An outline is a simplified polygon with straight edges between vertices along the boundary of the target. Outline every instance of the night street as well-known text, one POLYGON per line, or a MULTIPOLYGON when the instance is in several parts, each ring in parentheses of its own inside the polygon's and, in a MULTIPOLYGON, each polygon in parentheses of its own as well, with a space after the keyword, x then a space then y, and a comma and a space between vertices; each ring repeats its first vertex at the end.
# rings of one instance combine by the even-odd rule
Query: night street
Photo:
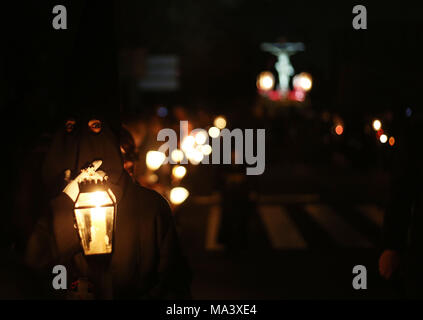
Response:
MULTIPOLYGON (((342 198, 348 196, 346 191, 327 195, 315 193, 285 193, 260 195, 256 213, 248 220, 248 238, 239 251, 233 252, 225 250, 225 246, 219 242, 222 214, 218 195, 192 197, 177 213, 177 222, 182 242, 194 271, 193 294, 196 299, 347 299, 378 299, 399 297, 391 282, 384 281, 378 274, 377 263, 380 252, 380 238, 384 212, 381 205, 383 188, 379 187, 373 194, 373 198, 363 199, 352 203, 351 199, 342 202, 342 198), (368 273, 368 291, 357 291, 352 288, 352 267, 360 264, 366 266, 368 273)), ((354 194, 358 195, 364 190, 356 190, 354 194)))
MULTIPOLYGON (((333 3, 325 2, 221 0, 206 1, 172 0, 136 1, 65 0, 57 4, 50 1, 6 2, 0 11, 5 24, 0 53, 0 103, 3 113, 3 208, 0 227, 0 300, 137 300, 162 316, 200 317, 199 310, 221 300, 225 311, 219 316, 239 315, 228 311, 226 303, 239 311, 248 304, 300 300, 354 300, 354 305, 366 300, 423 300, 423 157, 422 64, 423 22, 421 10, 405 1, 395 5, 348 1, 333 3)), ((137 316, 150 319, 143 309, 137 316)), ((260 312, 272 312, 270 304, 260 312)), ((70 308, 65 313, 81 314, 70 308)))

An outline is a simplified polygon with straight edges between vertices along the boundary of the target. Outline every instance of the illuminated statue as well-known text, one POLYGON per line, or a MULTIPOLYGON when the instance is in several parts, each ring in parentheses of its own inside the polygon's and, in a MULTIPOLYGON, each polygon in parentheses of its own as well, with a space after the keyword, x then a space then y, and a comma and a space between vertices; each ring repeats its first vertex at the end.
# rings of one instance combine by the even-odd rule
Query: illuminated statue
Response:
POLYGON ((294 69, 290 62, 290 58, 289 57, 299 51, 304 51, 304 47, 303 43, 263 43, 261 46, 262 50, 269 52, 273 54, 278 57, 278 61, 276 62, 275 67, 278 73, 279 85, 279 91, 284 95, 288 94, 289 88, 289 84, 290 78, 294 73, 294 69))

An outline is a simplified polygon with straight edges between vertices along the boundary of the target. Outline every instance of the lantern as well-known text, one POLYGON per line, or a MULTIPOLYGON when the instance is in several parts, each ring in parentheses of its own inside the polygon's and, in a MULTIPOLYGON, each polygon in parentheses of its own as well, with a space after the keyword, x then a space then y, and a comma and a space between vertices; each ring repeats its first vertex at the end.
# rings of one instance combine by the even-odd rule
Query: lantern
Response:
POLYGON ((112 252, 113 237, 114 233, 116 216, 116 199, 110 188, 107 187, 106 183, 98 180, 93 181, 85 180, 79 183, 79 192, 74 205, 74 210, 75 224, 78 230, 79 236, 85 255, 91 255, 108 254, 112 252))

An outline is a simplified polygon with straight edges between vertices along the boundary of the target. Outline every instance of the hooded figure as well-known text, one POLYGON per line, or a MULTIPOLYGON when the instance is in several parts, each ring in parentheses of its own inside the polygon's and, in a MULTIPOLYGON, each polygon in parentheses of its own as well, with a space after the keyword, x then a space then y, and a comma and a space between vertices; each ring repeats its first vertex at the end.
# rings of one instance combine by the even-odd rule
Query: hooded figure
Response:
POLYGON ((177 234, 168 203, 158 193, 135 184, 123 168, 118 142, 112 131, 103 121, 96 119, 86 119, 82 121, 69 120, 64 128, 57 133, 46 158, 43 170, 43 181, 49 200, 49 211, 37 224, 30 238, 26 252, 26 261, 28 265, 44 273, 46 289, 62 298, 74 298, 119 299, 132 298, 156 299, 167 298, 190 298, 190 272, 179 247, 177 234), (103 161, 100 168, 108 177, 107 182, 116 198, 117 208, 113 241, 113 253, 104 255, 86 256, 81 246, 74 220, 74 200, 61 190, 95 159, 103 161), (65 265, 67 272, 67 290, 55 290, 51 285, 53 276, 52 271, 55 265, 65 265))
MULTIPOLYGON (((91 299, 108 299, 143 298, 148 299, 177 298, 189 298, 190 276, 186 262, 179 247, 176 230, 168 203, 159 194, 135 184, 124 169, 117 137, 114 133, 120 130, 116 49, 114 37, 114 2, 107 2, 90 0, 68 8, 72 13, 69 29, 75 36, 75 47, 70 56, 67 89, 67 95, 63 97, 64 114, 74 114, 56 134, 46 156, 42 174, 42 180, 48 205, 45 213, 35 226, 27 244, 25 260, 29 266, 39 271, 42 276, 40 284, 48 294, 58 295, 62 298, 91 299), (77 178, 82 170, 94 163, 101 163, 99 169, 108 177, 107 184, 115 197, 116 207, 115 222, 111 253, 98 255, 85 255, 74 220, 74 193, 69 191, 73 188, 78 192, 77 178), (55 290, 52 285, 53 269, 57 265, 64 265, 67 271, 67 290, 55 290)), ((92 236, 96 239, 95 228, 92 236)))

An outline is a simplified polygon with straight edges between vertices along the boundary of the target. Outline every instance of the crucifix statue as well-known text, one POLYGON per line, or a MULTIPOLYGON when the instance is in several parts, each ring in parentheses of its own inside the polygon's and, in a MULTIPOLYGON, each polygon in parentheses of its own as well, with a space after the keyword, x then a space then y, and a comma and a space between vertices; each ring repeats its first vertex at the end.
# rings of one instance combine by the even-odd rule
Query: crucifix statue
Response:
POLYGON ((275 67, 278 73, 279 85, 279 90, 284 96, 289 90, 289 82, 290 78, 294 73, 294 69, 290 62, 290 58, 289 57, 299 51, 304 51, 304 47, 303 43, 292 43, 286 42, 284 43, 263 43, 261 46, 262 50, 269 52, 273 54, 278 57, 278 61, 276 62, 275 67))

